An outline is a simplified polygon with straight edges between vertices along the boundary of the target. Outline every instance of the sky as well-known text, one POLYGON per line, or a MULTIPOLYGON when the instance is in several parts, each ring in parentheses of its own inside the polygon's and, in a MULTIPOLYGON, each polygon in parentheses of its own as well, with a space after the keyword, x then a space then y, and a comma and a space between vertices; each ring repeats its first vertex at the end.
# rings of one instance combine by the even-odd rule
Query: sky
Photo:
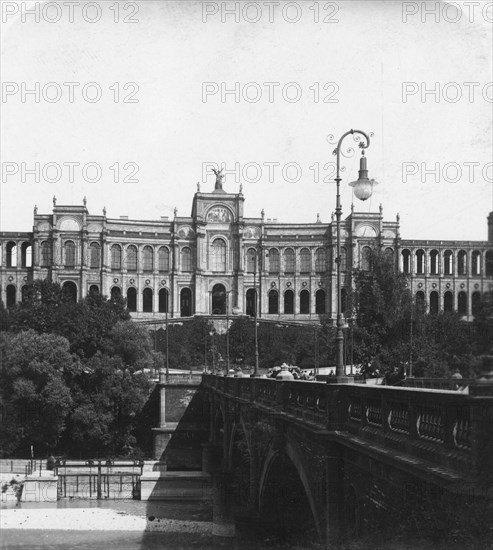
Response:
MULTIPOLYGON (((21 2, 2 0, 0 134, 1 139, 0 222, 1 231, 31 231, 34 204, 40 213, 51 213, 53 195, 58 205, 81 204, 85 196, 90 214, 101 214, 105 206, 108 217, 158 220, 163 216, 189 216, 198 181, 203 192, 214 189, 213 163, 225 168, 224 190, 233 193, 243 188, 246 216, 273 218, 283 222, 329 221, 335 206, 334 143, 350 128, 372 133, 366 153, 370 178, 377 180, 373 196, 365 203, 354 199, 356 212, 376 212, 382 203, 385 220, 400 214, 402 238, 458 240, 486 240, 488 212, 493 211, 492 118, 492 2, 414 2, 361 0, 225 2, 154 0, 135 1, 21 2)), ((353 196, 348 183, 357 178, 360 151, 350 135, 343 142, 341 199, 344 217, 349 214, 353 196)))

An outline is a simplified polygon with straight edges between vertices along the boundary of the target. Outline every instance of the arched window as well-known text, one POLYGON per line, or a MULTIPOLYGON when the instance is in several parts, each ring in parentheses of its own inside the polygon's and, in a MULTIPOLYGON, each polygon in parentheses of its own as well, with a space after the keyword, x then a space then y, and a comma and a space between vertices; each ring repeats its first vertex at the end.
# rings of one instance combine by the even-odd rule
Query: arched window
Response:
POLYGON ((111 288, 111 292, 110 295, 112 300, 119 300, 121 297, 121 288, 117 286, 115 286, 111 288))
POLYGON ((309 314, 310 312, 310 294, 308 290, 305 289, 300 292, 300 314, 309 314))
POLYGON ((249 273, 254 273, 256 269, 256 256, 257 252, 254 248, 250 248, 247 250, 246 263, 246 271, 249 273))
POLYGON ((77 287, 75 283, 71 281, 65 281, 62 286, 62 290, 64 294, 69 300, 73 302, 77 302, 77 296, 78 292, 77 287))
POLYGON ((385 250, 385 256, 393 265, 394 261, 394 251, 392 248, 388 247, 385 250))
POLYGON ((188 317, 192 315, 192 294, 190 288, 183 288, 180 293, 180 313, 181 317, 188 317))
POLYGON ((486 276, 493 276, 493 252, 492 250, 488 250, 485 256, 486 276))
POLYGON ((153 292, 151 288, 145 288, 143 291, 143 312, 144 312, 148 313, 153 311, 153 292))
POLYGON ((181 270, 184 272, 191 272, 192 268, 191 255, 191 249, 188 247, 183 247, 181 250, 181 270))
POLYGON ((280 257, 279 252, 277 249, 273 248, 269 250, 268 258, 269 256, 269 273, 271 274, 275 274, 279 273, 280 269, 280 257))
POLYGON ((275 290, 270 290, 268 296, 268 313, 271 314, 278 314, 279 312, 279 296, 277 291, 275 290))
POLYGON ((16 302, 16 289, 14 285, 7 285, 6 290, 6 307, 9 308, 15 306, 16 302))
POLYGON ((216 238, 212 244, 212 254, 211 263, 212 271, 217 272, 226 272, 226 244, 224 240, 220 238, 216 238))
POLYGON ((69 240, 65 242, 64 247, 64 266, 67 268, 74 268, 75 266, 75 244, 74 242, 69 240))
POLYGON ((293 250, 294 249, 288 248, 284 250, 284 272, 290 274, 294 273, 295 271, 295 254, 293 250))
POLYGON ((251 316, 255 316, 255 289, 251 288, 247 290, 246 295, 246 315, 251 316))
POLYGON ((481 274, 481 252, 477 250, 474 250, 472 254, 472 275, 476 275, 476 276, 481 274))
POLYGON ((430 313, 435 315, 438 314, 439 310, 439 296, 437 291, 432 291, 430 294, 430 313))
POLYGON ((292 290, 286 290, 284 294, 284 313, 287 314, 293 314, 294 312, 294 294, 292 290))
POLYGON ((448 291, 444 293, 444 311, 447 312, 452 312, 454 309, 454 298, 452 292, 448 291))
POLYGON ((116 244, 111 246, 111 251, 110 255, 111 261, 111 269, 120 271, 122 266, 121 267, 122 259, 122 251, 120 246, 116 244))
POLYGON ((424 250, 420 249, 416 251, 416 273, 419 274, 424 274, 425 270, 424 259, 425 255, 424 250))
POLYGON ((402 259, 402 267, 403 273, 408 274, 410 273, 411 265, 411 255, 410 250, 406 249, 403 249, 401 253, 402 259))
POLYGON ((100 267, 100 251, 101 253, 100 247, 98 243, 91 243, 90 248, 90 268, 95 269, 99 269, 100 267))
POLYGON ((136 272, 138 267, 138 258, 137 247, 133 245, 129 245, 126 250, 126 268, 128 272, 136 272))
POLYGON ((315 300, 315 310, 316 314, 325 314, 326 312, 326 294, 325 290, 321 289, 320 289, 316 291, 315 300))
POLYGON ((316 273, 323 273, 326 271, 327 263, 327 256, 326 249, 324 248, 319 248, 316 250, 315 265, 315 269, 316 273))
POLYGON ((466 316, 468 315, 467 298, 467 293, 463 291, 460 291, 458 295, 458 302, 457 309, 458 313, 462 316, 466 316))
POLYGON ((305 248, 303 248, 300 253, 300 272, 303 274, 307 274, 311 272, 311 253, 309 249, 305 248))
POLYGON ((345 246, 342 246, 340 249, 341 267, 341 271, 346 271, 347 269, 347 250, 345 246))
POLYGON ((167 289, 162 287, 159 291, 159 313, 164 313, 169 312, 169 293, 167 289))
POLYGON ((89 287, 89 294, 99 295, 99 286, 94 284, 89 287))
POLYGON ((137 293, 136 288, 130 286, 127 290, 127 306, 128 310, 132 312, 136 312, 137 310, 137 293))
POLYGON ((416 306, 417 310, 421 313, 425 313, 425 295, 423 291, 418 291, 416 294, 416 306))
POLYGON ((41 244, 41 267, 47 267, 51 266, 52 262, 52 250, 51 243, 47 241, 43 241, 41 244))
POLYGON ((227 306, 227 295, 225 286, 219 283, 214 285, 212 289, 211 298, 211 305, 212 311, 210 312, 214 315, 225 315, 227 306))
POLYGON ((438 261, 439 255, 437 250, 432 250, 430 253, 430 272, 433 276, 438 274, 438 261))
POLYGON ((444 254, 444 274, 447 275, 452 275, 453 273, 453 254, 451 250, 447 250, 444 254))
POLYGON ((143 271, 146 272, 152 272, 154 268, 154 252, 153 248, 149 246, 145 246, 143 250, 143 271))
POLYGON ((460 250, 458 254, 457 259, 458 264, 457 267, 458 275, 467 275, 467 255, 466 251, 462 250, 460 250))
POLYGON ((371 264, 371 248, 368 246, 364 246, 361 251, 361 255, 360 266, 361 270, 366 271, 370 271, 372 267, 371 264))
POLYGON ((10 268, 11 267, 17 267, 17 246, 15 242, 11 241, 7 243, 6 250, 7 257, 6 258, 6 267, 10 268))
POLYGON ((170 264, 170 253, 168 248, 163 246, 159 248, 158 253, 158 268, 159 272, 169 272, 170 264))
POLYGON ((32 247, 31 243, 27 242, 24 242, 21 247, 21 263, 22 267, 32 267, 32 247))
POLYGON ((481 293, 477 291, 474 291, 472 295, 472 305, 471 303, 472 309, 472 315, 476 317, 479 313, 481 308, 481 293))

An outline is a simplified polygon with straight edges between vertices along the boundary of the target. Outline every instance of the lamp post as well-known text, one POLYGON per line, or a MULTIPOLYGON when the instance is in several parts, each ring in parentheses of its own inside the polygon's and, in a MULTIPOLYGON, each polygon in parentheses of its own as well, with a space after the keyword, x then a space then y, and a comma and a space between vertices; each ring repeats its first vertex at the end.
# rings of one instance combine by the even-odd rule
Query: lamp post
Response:
POLYGON ((336 211, 336 278, 337 300, 336 335, 335 339, 336 347, 336 378, 330 381, 341 383, 346 383, 350 380, 346 376, 343 358, 344 337, 343 332, 344 322, 342 318, 341 307, 341 284, 340 229, 342 209, 340 199, 340 159, 342 142, 348 135, 361 134, 365 139, 366 143, 361 142, 359 146, 362 150, 362 157, 360 161, 360 167, 358 180, 348 184, 354 188, 354 194, 361 200, 366 200, 371 196, 375 182, 376 181, 368 179, 368 173, 366 159, 364 155, 364 150, 370 146, 370 137, 364 132, 352 129, 342 135, 333 154, 337 157, 336 166, 336 211))
POLYGON ((169 294, 167 291, 166 296, 166 313, 165 317, 166 333, 165 339, 166 353, 166 382, 169 382, 169 333, 168 328, 169 330, 168 317, 169 294))
POLYGON ((258 296, 257 292, 256 279, 258 264, 258 257, 260 251, 256 250, 254 260, 254 329, 255 351, 255 358, 254 377, 259 377, 259 362, 258 339, 258 296))

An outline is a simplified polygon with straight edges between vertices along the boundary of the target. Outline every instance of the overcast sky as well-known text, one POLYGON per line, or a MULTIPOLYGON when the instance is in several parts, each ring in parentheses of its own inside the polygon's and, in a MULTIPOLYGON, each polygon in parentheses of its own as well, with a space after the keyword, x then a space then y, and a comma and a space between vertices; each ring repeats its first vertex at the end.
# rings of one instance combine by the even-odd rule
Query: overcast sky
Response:
MULTIPOLYGON (((400 212, 402 238, 457 239, 487 239, 486 217, 493 208, 492 129, 492 2, 428 2, 431 13, 422 12, 422 2, 379 1, 293 2, 100 1, 88 2, 2 2, 1 203, 0 230, 31 231, 33 205, 42 213, 51 213, 53 194, 59 204, 81 204, 85 195, 90 214, 100 214, 105 205, 109 216, 151 220, 174 214, 189 215, 198 181, 203 192, 214 189, 214 175, 207 175, 207 163, 226 164, 225 190, 236 193, 242 182, 246 216, 259 216, 263 207, 267 218, 290 222, 328 221, 335 206, 335 186, 333 182, 331 133, 337 138, 352 127, 374 133, 367 153, 370 176, 379 182, 370 201, 355 203, 355 211, 376 211, 382 202, 386 219, 392 220, 400 212)), ((347 183, 356 178, 360 152, 343 159, 342 203, 344 217, 349 213, 352 196, 347 183)), ((343 150, 357 145, 348 136, 343 150)))

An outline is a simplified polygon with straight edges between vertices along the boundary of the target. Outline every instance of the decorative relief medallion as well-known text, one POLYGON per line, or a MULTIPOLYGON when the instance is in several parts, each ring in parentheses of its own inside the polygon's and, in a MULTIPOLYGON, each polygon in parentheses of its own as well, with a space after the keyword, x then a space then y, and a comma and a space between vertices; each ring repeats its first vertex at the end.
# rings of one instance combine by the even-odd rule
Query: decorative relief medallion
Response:
POLYGON ((22 278, 24 279, 23 280, 26 282, 28 281, 28 277, 26 276, 22 278))
POLYGON ((191 238, 195 235, 193 230, 190 226, 186 225, 180 227, 177 232, 179 238, 185 239, 186 238, 191 238))
POLYGON ((377 231, 373 226, 366 224, 362 224, 358 226, 357 225, 356 232, 355 230, 357 236, 362 237, 376 237, 377 235, 377 231))
POLYGON ((100 224, 89 224, 88 228, 88 232, 93 232, 91 233, 103 231, 102 230, 102 225, 100 224))
POLYGON ((466 285, 463 283, 461 283, 460 286, 461 289, 464 289, 466 285))
POLYGON ((243 236, 245 239, 255 239, 259 238, 260 234, 260 232, 259 228, 248 226, 250 227, 246 227, 244 231, 243 236))
POLYGON ((119 279, 118 278, 114 278, 113 281, 116 285, 119 281, 119 279))
POLYGON ((11 282, 15 279, 14 278, 13 276, 9 276, 8 278, 9 282, 11 282))
POLYGON ((481 286, 477 283, 475 283, 474 287, 475 289, 479 289, 480 287, 481 286))
POLYGON ((437 283, 433 283, 432 286, 432 288, 437 288, 437 283))
POLYGON ((318 286, 321 287, 323 286, 323 282, 321 280, 319 283, 318 281, 318 286))
POLYGON ((58 227, 60 231, 79 231, 80 229, 80 222, 79 220, 72 217, 63 217, 60 222, 59 220, 58 227))
POLYGON ((446 283, 446 288, 449 289, 450 289, 451 285, 450 283, 446 283))
POLYGON ((227 208, 218 206, 213 208, 208 212, 207 216, 206 221, 214 223, 227 223, 232 221, 231 212, 227 208))
POLYGON ((287 282, 287 286, 288 288, 291 287, 292 283, 291 282, 287 282))
POLYGON ((276 283, 275 282, 271 282, 271 287, 274 288, 276 287, 276 283))
POLYGON ((149 285, 151 281, 149 280, 151 279, 146 279, 145 282, 146 285, 149 285))
POLYGON ((306 281, 302 283, 302 286, 305 287, 307 286, 307 282, 306 281))
POLYGON ((161 280, 161 285, 164 286, 166 285, 166 280, 161 280))
POLYGON ((421 288, 423 287, 423 283, 419 282, 421 283, 418 283, 418 287, 421 288))
POLYGON ((129 283, 130 281, 130 284, 134 285, 133 284, 135 283, 135 279, 131 278, 133 279, 130 279, 129 283))

